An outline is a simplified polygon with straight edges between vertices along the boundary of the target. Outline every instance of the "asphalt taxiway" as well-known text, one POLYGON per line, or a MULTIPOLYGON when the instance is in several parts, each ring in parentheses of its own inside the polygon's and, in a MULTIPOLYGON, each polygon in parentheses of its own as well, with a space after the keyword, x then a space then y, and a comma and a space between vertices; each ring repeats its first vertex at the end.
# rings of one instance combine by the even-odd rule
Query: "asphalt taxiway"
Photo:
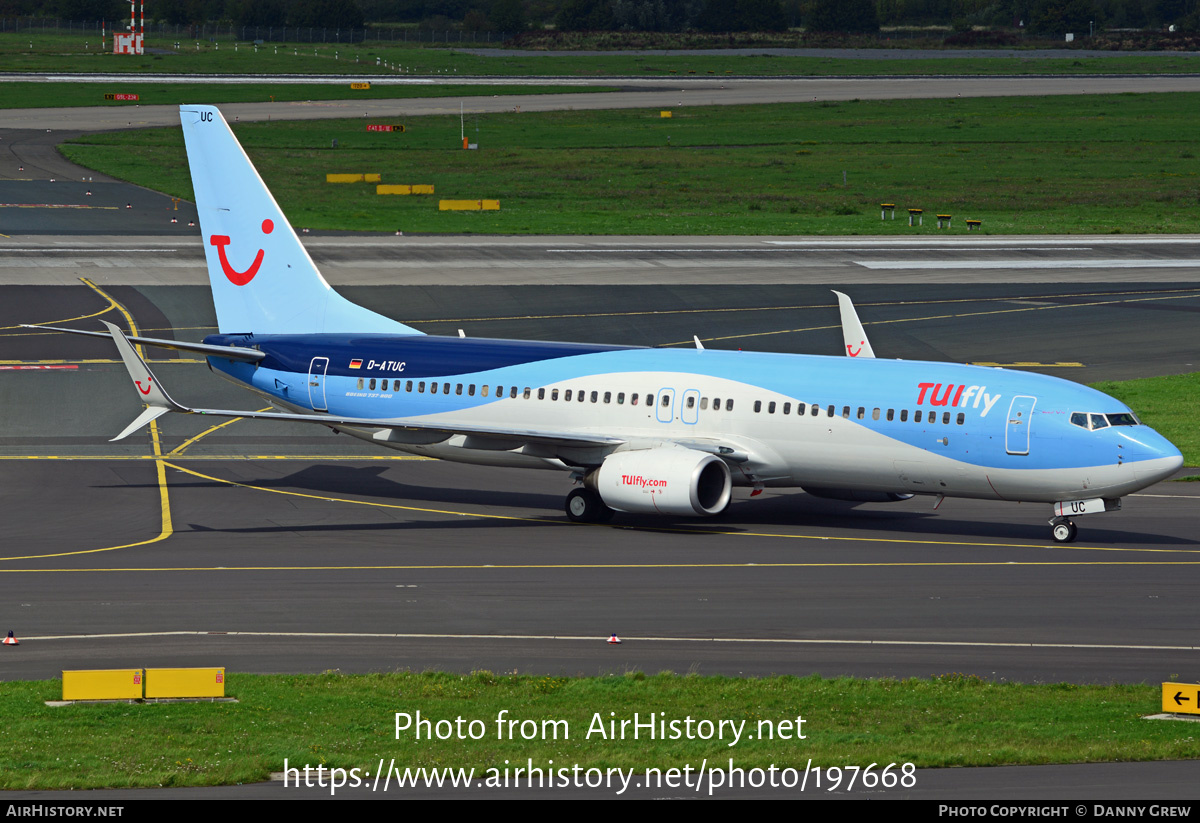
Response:
MULTIPOLYGON (((738 502, 720 522, 621 517, 609 526, 569 526, 560 508, 570 482, 555 473, 484 469, 384 454, 322 428, 168 417, 157 433, 108 444, 140 408, 110 347, 102 341, 18 329, 22 322, 60 322, 88 329, 101 317, 129 319, 146 335, 199 339, 214 326, 205 286, 136 283, 138 271, 104 266, 71 285, 37 285, 0 249, 0 362, 5 430, 0 439, 0 504, 9 516, 0 567, 15 595, 0 606, 3 625, 25 639, 5 663, 8 677, 47 677, 64 668, 104 665, 225 665, 243 671, 442 669, 591 674, 626 670, 920 676, 953 671, 1024 681, 1153 681, 1188 672, 1200 659, 1191 626, 1193 578, 1200 559, 1194 524, 1200 488, 1169 482, 1127 499, 1124 511, 1081 522, 1080 542, 1058 547, 1048 541, 1045 507, 966 501, 857 506, 778 492, 738 502), (627 642, 614 648, 603 641, 614 631, 627 642)), ((983 283, 947 285, 911 269, 853 291, 877 351, 909 359, 946 359, 1031 368, 1086 381, 1195 370, 1200 286, 1192 277, 1139 282, 1061 276, 1052 266, 1037 283, 983 283)), ((434 333, 683 345, 696 333, 712 347, 836 353, 841 341, 831 294, 795 266, 787 282, 694 284, 663 267, 639 286, 505 284, 502 244, 485 239, 438 247, 475 264, 477 286, 391 285, 338 283, 340 248, 318 262, 351 298, 434 333)), ((172 395, 219 408, 256 408, 262 404, 179 352, 151 352, 152 364, 172 395)), ((1097 254, 1177 260, 1196 251, 1190 238, 1097 254)), ((730 276, 730 261, 709 253, 687 263, 730 276)), ((912 247, 927 261, 955 259, 953 250, 912 247)), ((860 257, 855 240, 833 254, 860 257)))

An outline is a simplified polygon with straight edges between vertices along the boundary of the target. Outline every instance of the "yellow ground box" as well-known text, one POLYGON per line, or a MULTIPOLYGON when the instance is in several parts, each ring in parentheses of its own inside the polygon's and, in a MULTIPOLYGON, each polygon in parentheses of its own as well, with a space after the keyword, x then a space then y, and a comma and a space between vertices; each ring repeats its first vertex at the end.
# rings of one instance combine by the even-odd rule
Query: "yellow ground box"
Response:
POLYGON ((669 110, 660 110, 660 118, 673 118, 673 113, 669 110))
POLYGON ((421 194, 428 194, 430 195, 434 194, 434 185, 430 184, 429 185, 421 184, 414 184, 412 187, 412 194, 416 195, 421 194))
POLYGON ((1186 683, 1162 682, 1162 711, 1166 713, 1189 714, 1200 714, 1200 684, 1186 683))
POLYGON ((350 85, 351 89, 358 90, 368 90, 372 87, 369 82, 352 82, 350 85))
POLYGON ((407 184, 382 184, 376 186, 376 191, 377 195, 408 195, 412 194, 412 186, 407 184))
POLYGON ((62 671, 63 691, 63 700, 119 700, 142 699, 144 673, 141 668, 135 669, 101 670, 66 670, 62 671))
POLYGON ((499 200, 439 200, 439 210, 500 210, 499 200))
POLYGON ((145 695, 146 699, 157 698, 219 698, 225 696, 224 686, 225 668, 166 668, 146 669, 145 684, 145 695))
POLYGON ((364 182, 364 174, 326 174, 326 183, 349 183, 364 182))

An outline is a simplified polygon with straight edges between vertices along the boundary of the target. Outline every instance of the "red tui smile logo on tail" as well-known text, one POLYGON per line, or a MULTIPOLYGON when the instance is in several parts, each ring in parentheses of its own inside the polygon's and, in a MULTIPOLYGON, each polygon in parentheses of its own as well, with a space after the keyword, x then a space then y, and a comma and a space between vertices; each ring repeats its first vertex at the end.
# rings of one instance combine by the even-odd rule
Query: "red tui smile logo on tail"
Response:
MULTIPOLYGON (((220 235, 211 235, 210 244, 217 247, 220 264, 225 275, 230 282, 238 286, 243 286, 249 283, 257 274, 264 257, 264 250, 260 248, 252 263, 246 271, 238 272, 228 261, 225 248, 231 241, 230 236, 220 235)), ((260 226, 264 234, 270 234, 273 230, 273 220, 265 219, 260 226)))

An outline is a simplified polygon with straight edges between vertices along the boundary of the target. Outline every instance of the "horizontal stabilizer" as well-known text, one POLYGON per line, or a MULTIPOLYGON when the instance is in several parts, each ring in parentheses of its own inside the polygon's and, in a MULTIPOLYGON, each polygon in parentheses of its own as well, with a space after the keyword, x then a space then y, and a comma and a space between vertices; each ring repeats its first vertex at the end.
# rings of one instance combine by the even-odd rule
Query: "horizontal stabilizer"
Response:
MULTIPOLYGON (((168 349, 184 351, 249 362, 256 362, 265 358, 265 354, 259 350, 240 347, 227 346, 135 336, 126 336, 127 340, 134 343, 168 349)), ((95 332, 49 326, 22 324, 26 328, 55 331, 79 335, 112 338, 109 332, 95 332)))

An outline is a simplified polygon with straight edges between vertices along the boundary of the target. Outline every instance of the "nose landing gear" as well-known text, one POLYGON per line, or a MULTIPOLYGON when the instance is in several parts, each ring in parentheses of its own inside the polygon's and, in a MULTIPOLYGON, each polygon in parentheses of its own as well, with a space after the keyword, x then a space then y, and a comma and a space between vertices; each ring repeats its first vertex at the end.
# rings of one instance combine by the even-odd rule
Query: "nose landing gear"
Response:
POLYGON ((1070 520, 1063 517, 1057 517, 1050 521, 1052 528, 1052 537, 1055 542, 1060 543, 1070 543, 1075 541, 1077 534, 1077 526, 1070 520))

